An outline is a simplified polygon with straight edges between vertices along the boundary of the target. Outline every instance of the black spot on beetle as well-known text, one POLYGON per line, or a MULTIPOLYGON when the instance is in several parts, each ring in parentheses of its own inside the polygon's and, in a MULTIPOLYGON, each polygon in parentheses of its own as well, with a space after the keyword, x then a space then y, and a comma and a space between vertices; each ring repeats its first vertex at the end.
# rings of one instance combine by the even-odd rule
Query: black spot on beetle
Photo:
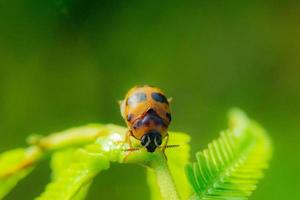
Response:
POLYGON ((151 94, 153 100, 158 101, 156 102, 164 103, 168 104, 168 100, 167 99, 163 94, 154 92, 154 93, 151 94))
POLYGON ((143 124, 142 120, 137 120, 133 125, 134 130, 135 129, 140 128, 143 124))
POLYGON ((156 111, 152 108, 151 108, 145 113, 150 114, 157 115, 156 111))
POLYGON ((128 104, 126 105, 134 105, 140 102, 148 100, 147 99, 147 98, 146 94, 142 92, 139 92, 134 94, 128 98, 126 103, 128 104))
POLYGON ((169 122, 171 122, 172 118, 170 113, 166 113, 166 117, 168 118, 169 122))
POLYGON ((133 117, 133 114, 128 114, 127 117, 127 121, 131 121, 133 117))

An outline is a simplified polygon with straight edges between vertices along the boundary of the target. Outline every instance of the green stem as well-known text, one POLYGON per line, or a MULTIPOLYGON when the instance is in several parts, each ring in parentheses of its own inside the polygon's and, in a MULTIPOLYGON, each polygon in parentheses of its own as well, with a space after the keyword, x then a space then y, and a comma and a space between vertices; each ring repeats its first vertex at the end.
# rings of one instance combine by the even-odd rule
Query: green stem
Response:
POLYGON ((82 127, 73 128, 60 132, 51 134, 45 137, 35 136, 28 137, 28 141, 31 146, 27 148, 26 152, 26 157, 19 163, 9 169, 9 170, 0 172, 0 180, 6 177, 12 176, 13 175, 21 170, 34 166, 36 163, 48 153, 72 146, 81 146, 92 142, 96 140, 100 136, 104 136, 108 134, 109 130, 107 127, 99 124, 89 124, 91 125, 80 126, 82 127))
POLYGON ((163 155, 156 159, 151 163, 151 167, 154 169, 156 174, 157 180, 161 194, 162 198, 167 200, 171 199, 174 200, 178 200, 181 198, 180 197, 176 188, 175 183, 171 174, 168 166, 167 161, 163 155))
POLYGON ((21 171, 34 166, 36 162, 37 162, 42 158, 43 154, 43 152, 38 148, 33 146, 26 149, 25 155, 23 159, 18 163, 13 166, 12 165, 9 169, 0 171, 0 181, 13 175, 21 171))
POLYGON ((90 124, 92 125, 80 126, 82 127, 73 128, 60 132, 51 134, 51 135, 45 137, 34 141, 34 139, 28 139, 33 141, 31 145, 35 145, 39 147, 45 151, 52 151, 71 146, 82 145, 90 143, 94 141, 100 136, 104 136, 108 134, 108 129, 105 127, 101 125, 95 124, 90 124))

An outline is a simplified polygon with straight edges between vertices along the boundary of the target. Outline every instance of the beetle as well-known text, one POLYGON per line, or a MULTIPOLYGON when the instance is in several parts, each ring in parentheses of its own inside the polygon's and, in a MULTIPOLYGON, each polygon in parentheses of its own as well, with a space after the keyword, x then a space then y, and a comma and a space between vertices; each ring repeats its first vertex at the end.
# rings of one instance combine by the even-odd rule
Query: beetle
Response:
POLYGON ((120 103, 121 114, 126 123, 128 127, 128 131, 125 137, 131 148, 132 147, 130 137, 134 137, 135 139, 140 140, 142 146, 146 148, 148 152, 154 152, 157 148, 161 146, 163 139, 165 139, 165 143, 162 147, 164 151, 167 145, 169 139, 168 128, 171 122, 170 99, 167 99, 164 93, 158 88, 153 86, 145 85, 140 86, 136 86, 129 90, 124 99, 120 103))

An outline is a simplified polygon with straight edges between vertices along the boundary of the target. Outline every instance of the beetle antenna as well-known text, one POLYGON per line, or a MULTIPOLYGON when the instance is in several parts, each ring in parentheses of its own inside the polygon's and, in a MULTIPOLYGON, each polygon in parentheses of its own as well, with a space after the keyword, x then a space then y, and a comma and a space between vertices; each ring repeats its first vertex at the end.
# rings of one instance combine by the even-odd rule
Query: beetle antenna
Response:
POLYGON ((163 146, 159 146, 159 148, 170 148, 179 147, 181 145, 167 145, 163 146))
POLYGON ((141 149, 142 148, 140 148, 136 147, 138 148, 132 148, 126 149, 123 151, 137 151, 141 149))
MULTIPOLYGON (((125 152, 129 151, 131 152, 132 151, 138 151, 144 148, 145 147, 137 147, 133 148, 126 149, 123 151, 127 151, 125 152)), ((167 145, 163 146, 159 146, 158 148, 171 148, 178 147, 181 145, 167 145)))

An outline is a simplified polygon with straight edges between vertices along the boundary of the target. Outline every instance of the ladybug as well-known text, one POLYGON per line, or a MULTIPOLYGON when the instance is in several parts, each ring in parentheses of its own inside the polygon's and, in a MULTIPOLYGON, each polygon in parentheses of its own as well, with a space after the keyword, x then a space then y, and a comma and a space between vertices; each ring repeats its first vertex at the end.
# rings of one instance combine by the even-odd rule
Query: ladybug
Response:
POLYGON ((126 135, 126 141, 131 145, 130 137, 134 137, 136 139, 141 141, 141 145, 146 148, 148 152, 154 152, 156 148, 161 146, 163 139, 165 139, 165 145, 162 146, 164 151, 167 146, 168 141, 169 137, 168 132, 168 127, 171 121, 171 115, 169 103, 170 103, 170 99, 167 99, 165 95, 159 88, 147 85, 141 86, 136 86, 129 90, 124 100, 120 102, 121 114, 125 121, 129 129, 126 135))

